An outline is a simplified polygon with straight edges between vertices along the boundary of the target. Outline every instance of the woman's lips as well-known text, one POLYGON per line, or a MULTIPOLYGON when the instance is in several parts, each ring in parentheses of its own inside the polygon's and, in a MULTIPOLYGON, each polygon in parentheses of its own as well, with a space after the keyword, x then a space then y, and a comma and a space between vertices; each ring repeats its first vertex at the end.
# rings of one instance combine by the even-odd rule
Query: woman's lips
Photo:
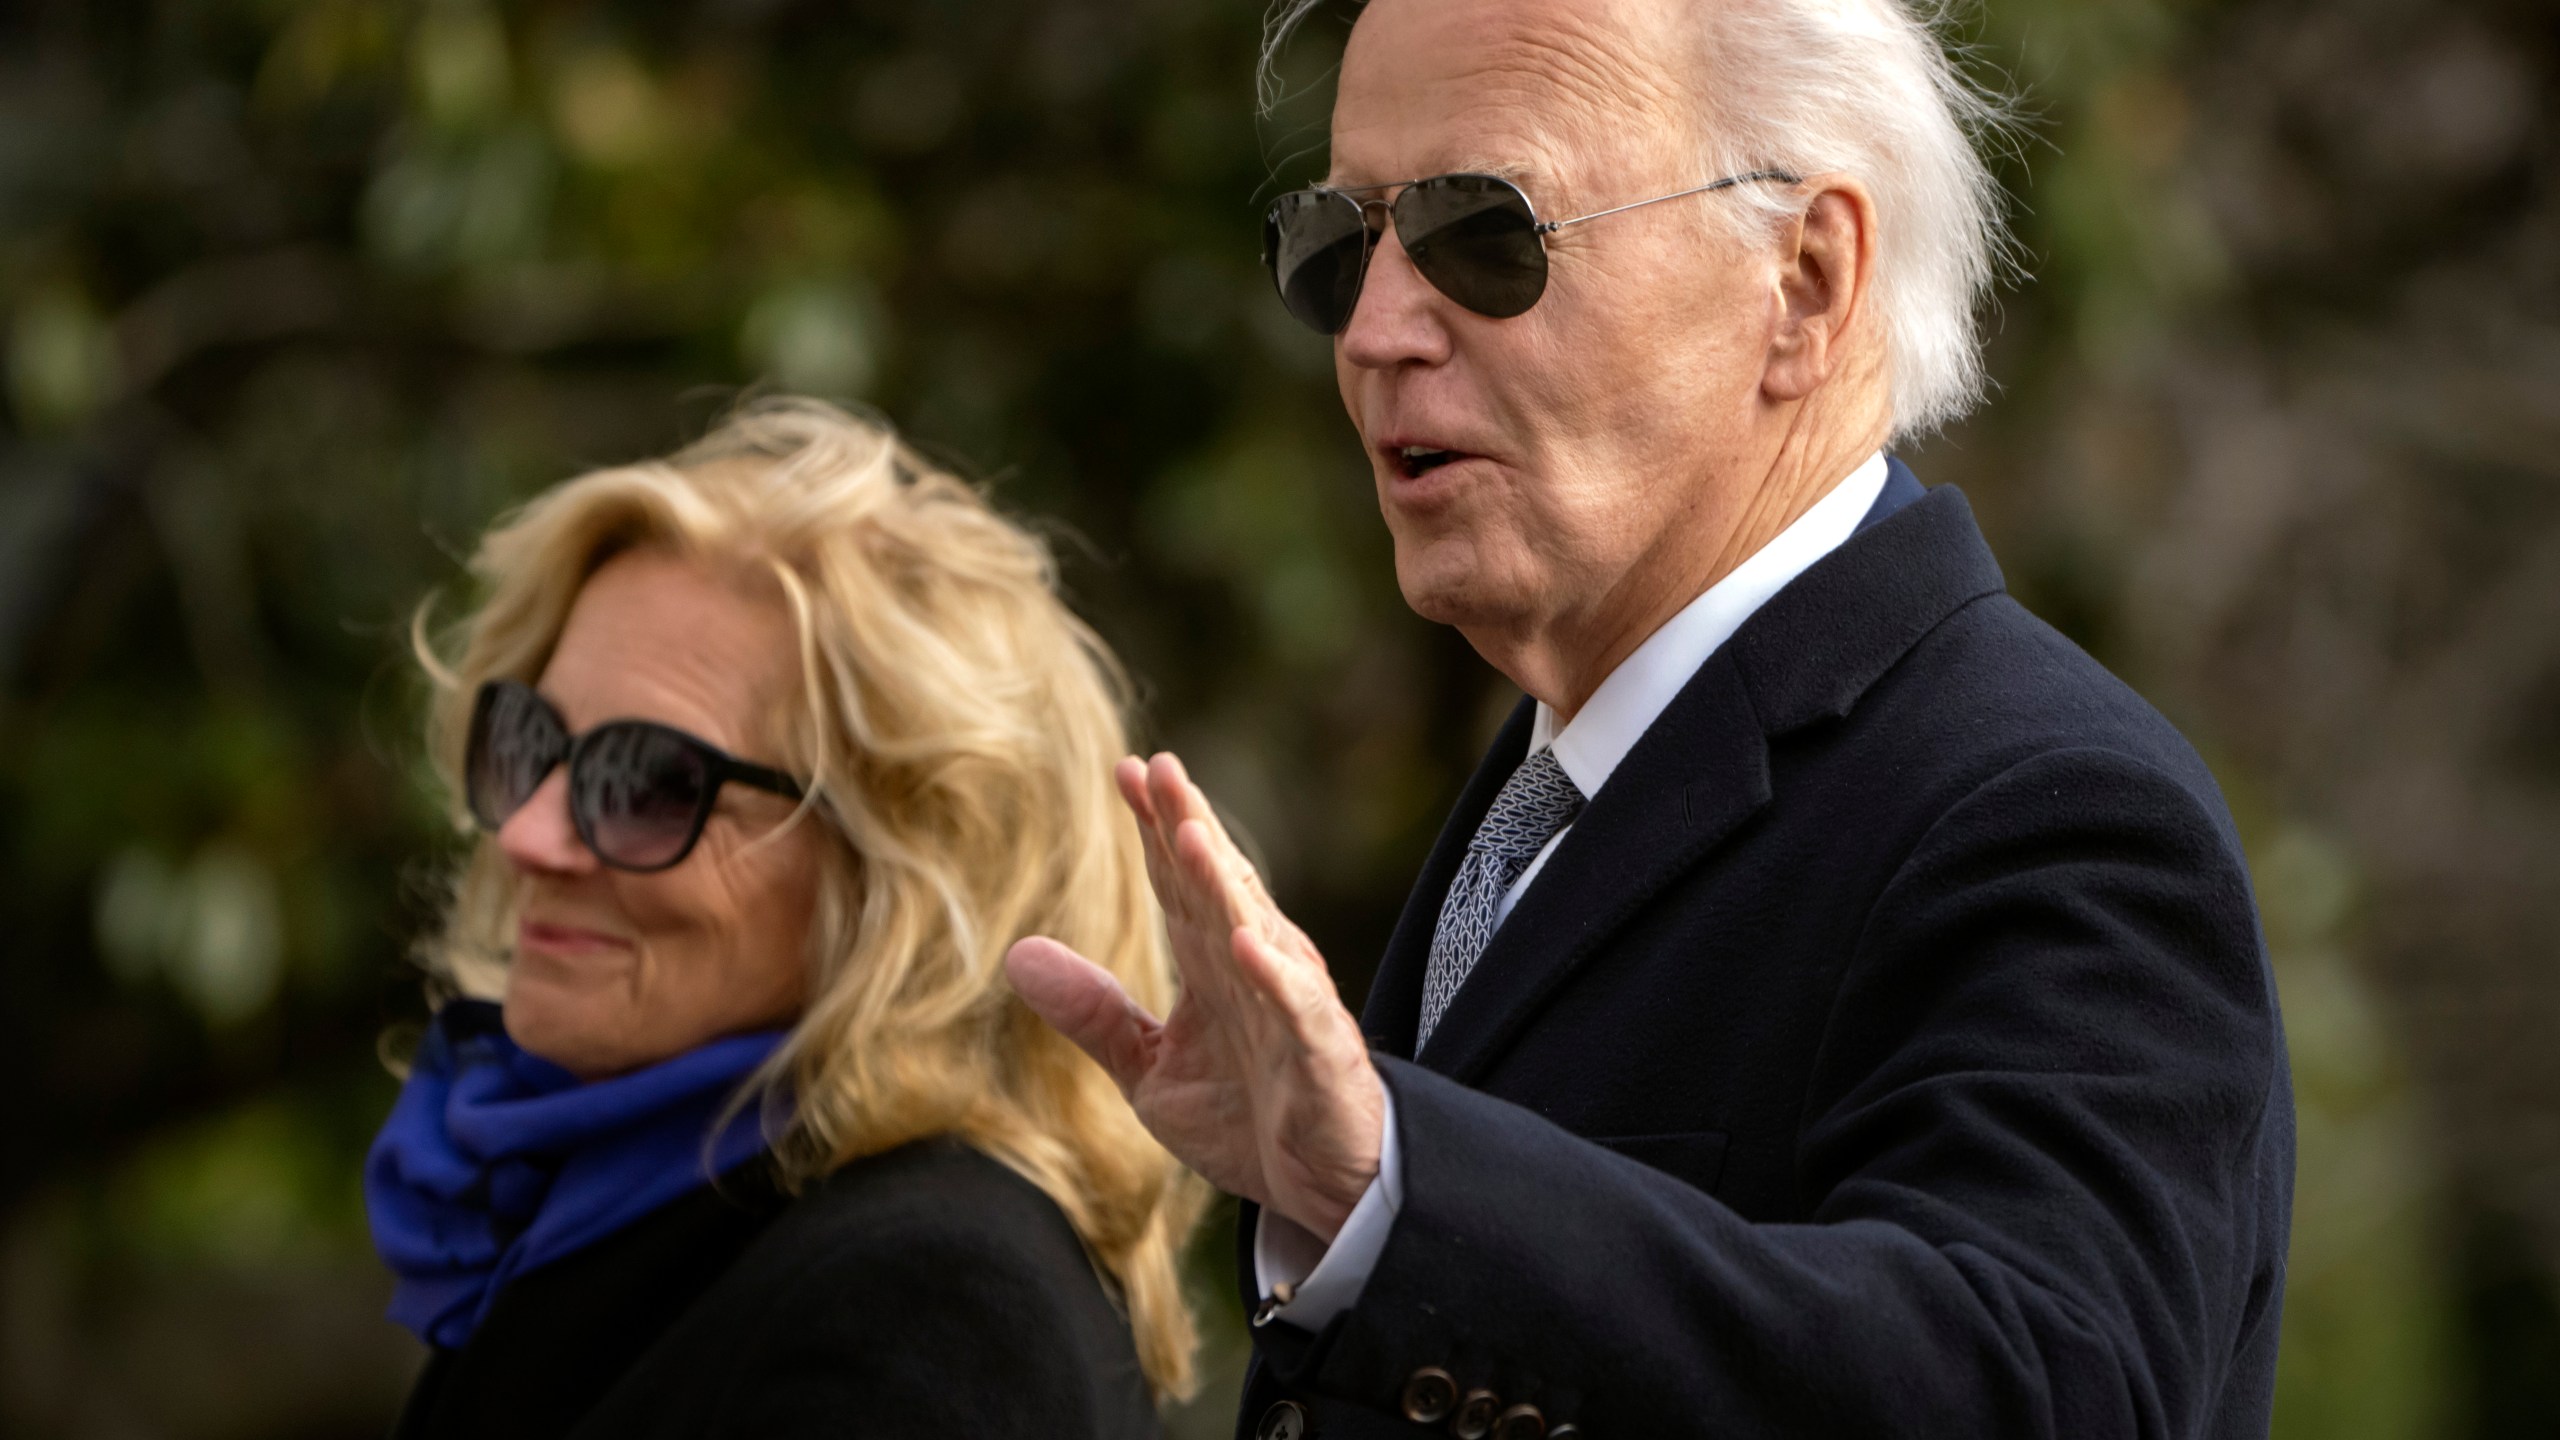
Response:
POLYGON ((527 920, 519 924, 518 942, 520 950, 560 956, 578 956, 630 949, 628 941, 609 934, 574 926, 527 920))

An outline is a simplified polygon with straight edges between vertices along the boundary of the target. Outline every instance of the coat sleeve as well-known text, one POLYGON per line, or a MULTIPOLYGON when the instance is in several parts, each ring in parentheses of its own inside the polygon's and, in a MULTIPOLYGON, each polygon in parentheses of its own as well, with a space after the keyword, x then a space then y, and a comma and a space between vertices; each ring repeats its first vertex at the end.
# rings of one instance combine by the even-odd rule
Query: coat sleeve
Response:
POLYGON ((1604 1439, 1701 1431, 1726 1437, 1913 1436, 2186 1437, 2205 1426, 2244 1328, 2274 1325, 2291 1160, 2291 1113, 2276 1006, 2242 863, 2221 812, 2152 766, 2115 752, 2076 749, 2034 756, 1979 787, 1935 823, 1874 903, 1825 1025, 1793 1157, 1810 1222, 1755 1225, 1710 1196, 1503 1102, 1406 1063, 1380 1061, 1400 1114, 1405 1204, 1358 1304, 1315 1336, 1273 1325, 1258 1334, 1261 1361, 1276 1381, 1392 1413, 1412 1371, 1436 1365, 1604 1439))

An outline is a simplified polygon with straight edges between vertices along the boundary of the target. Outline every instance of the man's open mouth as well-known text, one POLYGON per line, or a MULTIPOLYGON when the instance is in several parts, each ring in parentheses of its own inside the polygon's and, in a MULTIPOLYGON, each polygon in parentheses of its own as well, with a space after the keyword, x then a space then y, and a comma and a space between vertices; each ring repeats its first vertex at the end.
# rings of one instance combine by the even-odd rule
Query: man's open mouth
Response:
POLYGON ((1420 446, 1403 446, 1391 452, 1392 461, 1399 474, 1409 480, 1463 457, 1457 452, 1420 446))

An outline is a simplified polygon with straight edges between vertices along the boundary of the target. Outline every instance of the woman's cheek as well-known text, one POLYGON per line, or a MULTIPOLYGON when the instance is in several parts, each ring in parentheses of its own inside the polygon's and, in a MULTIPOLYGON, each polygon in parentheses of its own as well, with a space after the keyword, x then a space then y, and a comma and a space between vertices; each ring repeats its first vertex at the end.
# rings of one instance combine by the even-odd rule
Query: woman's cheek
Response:
POLYGON ((684 863, 653 878, 661 882, 647 897, 636 897, 633 912, 644 936, 644 1000, 651 1032, 675 1037, 674 1049, 690 1048, 733 1026, 729 1023, 739 1001, 732 970, 755 911, 737 891, 731 855, 698 852, 684 863))

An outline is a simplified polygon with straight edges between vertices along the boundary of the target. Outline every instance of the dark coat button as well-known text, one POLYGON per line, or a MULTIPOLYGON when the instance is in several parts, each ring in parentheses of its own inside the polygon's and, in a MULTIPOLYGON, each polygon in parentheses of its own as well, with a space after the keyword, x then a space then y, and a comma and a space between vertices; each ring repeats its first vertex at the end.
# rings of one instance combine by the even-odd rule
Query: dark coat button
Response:
POLYGON ((1495 1419, 1502 1409, 1502 1402, 1495 1393, 1484 1389, 1475 1389, 1466 1394, 1450 1422, 1449 1430, 1460 1440, 1483 1440, 1489 1433, 1495 1419))
POLYGON ((1270 1406, 1263 1416, 1256 1431, 1257 1440, 1304 1440, 1309 1431, 1306 1413, 1300 1405, 1289 1401, 1279 1401, 1270 1406))
POLYGON ((1406 1419, 1419 1424, 1434 1424, 1447 1418, 1456 1405, 1458 1393, 1455 1380, 1447 1371, 1434 1367, 1422 1367, 1413 1372, 1402 1393, 1402 1410, 1406 1419))
POLYGON ((1546 1440, 1548 1432, 1543 1413, 1536 1407, 1525 1403, 1512 1406, 1498 1416, 1492 1427, 1491 1440, 1546 1440))

